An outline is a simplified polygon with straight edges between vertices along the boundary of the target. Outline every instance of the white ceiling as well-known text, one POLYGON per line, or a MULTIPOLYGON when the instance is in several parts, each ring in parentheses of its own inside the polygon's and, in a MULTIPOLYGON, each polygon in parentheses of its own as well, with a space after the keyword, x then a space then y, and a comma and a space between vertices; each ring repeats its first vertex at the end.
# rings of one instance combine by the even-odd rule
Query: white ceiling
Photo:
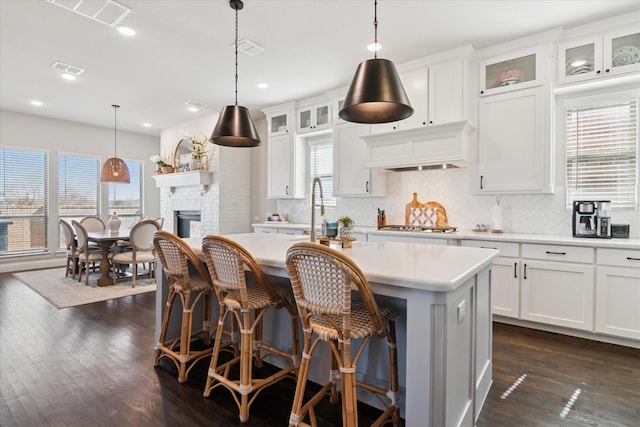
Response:
MULTIPOLYGON (((0 109, 107 127, 113 127, 113 104, 119 104, 118 129, 159 136, 161 129, 218 111, 225 105, 234 103, 234 12, 226 0, 123 0, 119 2, 133 9, 121 23, 138 31, 136 37, 126 38, 112 28, 66 10, 43 0, 0 0, 0 109), (64 81, 50 65, 58 60, 87 70, 74 82, 64 81), (209 106, 194 114, 186 110, 186 101, 198 101, 209 106), (37 108, 30 105, 34 98, 45 104, 37 108), (142 122, 152 123, 152 128, 142 128, 142 122)), ((308 97, 349 84, 358 63, 373 56, 364 47, 373 40, 373 0, 245 0, 244 9, 239 12, 239 39, 248 38, 267 49, 265 53, 252 57, 239 54, 239 104, 250 108, 255 117, 265 107, 286 101, 308 97), (257 89, 256 82, 270 83, 267 90, 257 89)), ((566 28, 640 10, 640 1, 590 0, 556 1, 477 1, 378 0, 378 37, 384 48, 378 55, 398 64, 466 44, 472 44, 476 50, 532 34, 561 27, 566 28)))

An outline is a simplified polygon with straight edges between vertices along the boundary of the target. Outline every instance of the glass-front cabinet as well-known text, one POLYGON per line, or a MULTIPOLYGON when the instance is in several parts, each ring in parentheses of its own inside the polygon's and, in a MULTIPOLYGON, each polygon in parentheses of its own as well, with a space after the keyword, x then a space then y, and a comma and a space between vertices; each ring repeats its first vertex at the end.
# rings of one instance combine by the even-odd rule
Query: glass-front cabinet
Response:
POLYGON ((480 96, 483 96, 536 86, 541 84, 543 77, 542 65, 544 62, 541 50, 532 50, 528 51, 521 51, 514 54, 483 61, 480 64, 480 80, 479 84, 480 92, 480 96))
POLYGON ((292 101, 288 103, 282 104, 265 109, 262 110, 265 114, 267 120, 269 136, 273 136, 282 135, 290 133, 293 134, 295 130, 295 126, 293 123, 295 119, 294 113, 295 105, 292 101))
POLYGON ((297 116, 298 132, 300 133, 319 130, 331 127, 332 124, 330 102, 327 100, 323 100, 318 102, 314 102, 310 104, 305 103, 300 105, 297 110, 297 116))
POLYGON ((558 44, 558 83, 563 84, 578 82, 598 78, 626 73, 640 70, 640 31, 636 28, 623 28, 603 34, 595 34, 590 36, 568 40, 558 44))

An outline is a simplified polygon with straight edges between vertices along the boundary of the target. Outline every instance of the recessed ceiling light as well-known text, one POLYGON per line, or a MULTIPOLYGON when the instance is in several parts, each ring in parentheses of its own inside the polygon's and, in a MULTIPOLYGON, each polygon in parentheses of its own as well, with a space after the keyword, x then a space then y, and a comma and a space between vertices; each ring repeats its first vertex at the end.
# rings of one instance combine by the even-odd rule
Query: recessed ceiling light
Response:
POLYGON ((257 87, 261 89, 265 89, 269 87, 269 84, 264 82, 260 82, 256 84, 257 87))
POLYGON ((150 123, 144 123, 142 124, 143 126, 148 128, 152 126, 150 123))
POLYGON ((71 81, 76 80, 76 76, 71 74, 66 73, 62 73, 64 74, 61 74, 61 77, 66 80, 71 81))
POLYGON ((188 110, 192 112, 196 112, 200 110, 199 109, 195 107, 191 106, 187 108, 189 109, 188 110))
POLYGON ((367 48, 368 50, 373 52, 375 51, 379 51, 381 48, 381 44, 379 43, 372 43, 367 46, 367 48))
POLYGON ((129 27, 123 26, 117 26, 117 31, 126 36, 134 36, 136 33, 137 32, 133 29, 129 27))
POLYGON ((32 100, 31 102, 30 100, 31 105, 36 106, 38 107, 43 105, 44 104, 40 101, 36 100, 32 100))

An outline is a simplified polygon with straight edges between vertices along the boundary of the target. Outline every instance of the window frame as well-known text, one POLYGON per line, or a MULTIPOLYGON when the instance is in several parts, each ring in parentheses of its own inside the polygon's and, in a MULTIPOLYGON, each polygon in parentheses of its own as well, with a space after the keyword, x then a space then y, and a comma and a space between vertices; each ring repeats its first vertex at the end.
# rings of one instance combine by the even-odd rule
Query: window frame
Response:
MULTIPOLYGON (((329 179, 331 180, 331 191, 330 195, 326 195, 328 187, 325 183, 323 187, 323 201, 325 208, 335 208, 337 205, 337 199, 334 192, 335 175, 333 157, 333 148, 334 144, 332 134, 320 134, 322 135, 311 136, 306 138, 307 146, 307 150, 308 173, 309 183, 311 183, 316 176, 312 164, 314 149, 319 146, 329 146, 331 151, 331 175, 325 174, 320 175, 321 183, 329 179)), ((318 193, 316 193, 316 207, 320 207, 320 198, 318 193)), ((316 186, 313 191, 318 191, 316 186)))

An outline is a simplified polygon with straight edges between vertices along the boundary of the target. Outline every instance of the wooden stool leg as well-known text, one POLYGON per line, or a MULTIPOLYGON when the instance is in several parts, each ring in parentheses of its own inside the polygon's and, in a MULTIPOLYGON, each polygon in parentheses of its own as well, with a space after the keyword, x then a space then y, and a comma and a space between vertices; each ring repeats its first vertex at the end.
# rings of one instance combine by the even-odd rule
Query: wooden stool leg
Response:
POLYGON ((216 331, 213 351, 211 357, 209 369, 207 378, 203 394, 204 397, 209 397, 214 381, 214 377, 213 375, 217 368, 219 355, 221 350, 224 329, 223 327, 227 313, 226 307, 224 304, 220 304, 219 317, 218 325, 216 331))
POLYGON ((187 362, 189 358, 192 324, 191 291, 187 291, 181 294, 183 305, 183 309, 180 345, 180 357, 178 381, 182 384, 186 379, 187 362))
POLYGON ((289 423, 289 427, 295 427, 302 418, 301 409, 302 411, 303 402, 310 365, 310 356, 312 333, 305 331, 304 336, 304 342, 301 362, 298 373, 297 381, 289 423))
POLYGON ((160 346, 164 344, 168 328, 170 315, 172 308, 173 302, 177 294, 173 288, 170 288, 164 312, 163 317, 159 339, 158 346, 154 360, 154 366, 158 366, 159 360, 162 353, 160 346))

